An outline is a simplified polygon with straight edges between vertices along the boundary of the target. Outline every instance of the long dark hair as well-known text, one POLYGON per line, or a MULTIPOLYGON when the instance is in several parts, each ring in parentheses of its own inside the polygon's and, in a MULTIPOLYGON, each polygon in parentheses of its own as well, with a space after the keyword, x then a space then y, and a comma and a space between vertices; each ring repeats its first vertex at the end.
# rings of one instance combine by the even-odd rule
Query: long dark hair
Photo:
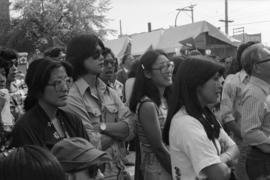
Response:
POLYGON ((180 67, 178 68, 172 90, 172 94, 170 97, 168 105, 168 113, 163 132, 163 140, 165 144, 169 145, 169 133, 170 129, 171 121, 174 115, 184 106, 188 114, 193 117, 197 119, 203 126, 209 139, 212 140, 219 136, 220 126, 212 112, 206 107, 201 107, 197 95, 197 88, 205 83, 218 72, 221 74, 224 72, 224 68, 220 65, 215 63, 206 57, 204 56, 195 56, 193 57, 189 57, 183 61, 180 67), (210 127, 214 124, 214 128, 210 127))
POLYGON ((5 152, 2 154, 0 154, 0 179, 3 180, 61 180, 65 180, 65 174, 63 169, 61 165, 56 158, 49 151, 37 146, 31 145, 28 145, 14 149, 9 152, 5 152))
POLYGON ((67 46, 66 56, 66 60, 73 66, 74 70, 73 78, 76 80, 80 77, 88 73, 85 67, 83 62, 89 57, 95 54, 96 52, 96 46, 99 45, 104 51, 104 45, 102 41, 94 34, 83 34, 73 37, 67 46))
MULTIPOLYGON (((151 71, 152 65, 156 62, 157 58, 161 55, 167 56, 165 52, 161 50, 149 50, 143 54, 140 60, 140 62, 137 69, 134 86, 133 88, 129 106, 131 111, 135 113, 137 105, 141 99, 145 96, 149 97, 157 106, 160 106, 161 102, 160 95, 158 88, 153 84, 152 80, 145 77, 144 72, 145 71, 151 71)), ((169 87, 165 89, 164 98, 168 98, 169 87)))
POLYGON ((72 77, 72 68, 70 64, 66 62, 54 60, 47 57, 35 60, 30 64, 26 74, 25 81, 26 84, 28 88, 28 91, 27 96, 24 102, 24 107, 25 111, 29 110, 31 108, 36 104, 38 103, 38 101, 39 97, 43 94, 44 90, 47 85, 51 75, 51 72, 55 69, 60 67, 64 67, 68 76, 72 77))

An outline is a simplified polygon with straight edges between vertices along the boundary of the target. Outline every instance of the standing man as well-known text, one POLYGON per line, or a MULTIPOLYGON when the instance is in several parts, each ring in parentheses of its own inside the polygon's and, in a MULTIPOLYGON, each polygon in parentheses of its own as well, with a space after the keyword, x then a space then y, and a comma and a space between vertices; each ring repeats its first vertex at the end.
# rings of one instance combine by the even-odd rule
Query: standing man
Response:
POLYGON ((249 152, 248 152, 246 165, 247 169, 247 174, 251 180, 259 178, 263 178, 270 175, 270 107, 270 51, 263 45, 258 43, 251 46, 245 49, 241 57, 241 61, 244 69, 250 77, 250 80, 243 92, 242 102, 241 125, 241 132, 244 140, 251 148, 249 152))
POLYGON ((233 140, 235 141, 239 148, 240 152, 240 156, 238 162, 235 167, 235 175, 238 180, 248 180, 248 178, 245 165, 246 163, 247 145, 242 140, 240 127, 241 123, 241 99, 244 88, 249 81, 249 77, 245 71, 242 67, 241 60, 241 56, 244 50, 251 46, 255 44, 255 42, 248 42, 240 45, 237 51, 236 61, 237 63, 235 65, 238 72, 235 74, 231 74, 226 77, 223 87, 221 102, 220 108, 221 116, 221 121, 225 129, 229 131, 231 135, 233 140))

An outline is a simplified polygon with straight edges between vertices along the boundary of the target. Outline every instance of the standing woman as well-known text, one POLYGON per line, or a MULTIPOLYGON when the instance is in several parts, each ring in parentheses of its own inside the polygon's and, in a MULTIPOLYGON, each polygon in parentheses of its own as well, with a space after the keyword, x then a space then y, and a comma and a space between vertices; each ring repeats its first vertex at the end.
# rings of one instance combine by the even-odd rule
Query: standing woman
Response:
POLYGON ((224 71, 222 67, 203 56, 199 56, 195 57, 190 57, 182 63, 177 72, 174 83, 172 97, 169 102, 169 109, 167 118, 164 129, 163 138, 165 143, 170 146, 170 152, 172 163, 172 172, 174 180, 208 179, 209 180, 228 180, 230 177, 230 169, 228 166, 232 161, 236 159, 239 153, 237 146, 235 144, 220 125, 213 114, 208 107, 208 105, 215 103, 221 90, 221 85, 219 81, 222 71, 224 71))
POLYGON ((73 115, 58 108, 65 106, 70 86, 72 85, 72 81, 71 77, 72 73, 72 69, 70 65, 65 62, 53 60, 46 58, 33 60, 29 67, 26 76, 26 83, 28 87, 28 93, 25 102, 25 110, 26 112, 16 123, 12 134, 13 140, 11 145, 17 147, 29 144, 36 145, 49 149, 51 149, 54 144, 64 138, 73 137, 81 137, 88 140, 88 137, 80 119, 73 115))
POLYGON ((167 114, 167 106, 168 88, 172 83, 172 75, 174 67, 173 62, 169 61, 165 53, 160 50, 149 50, 141 58, 138 70, 130 101, 130 109, 138 115, 136 126, 137 134, 139 138, 141 158, 141 165, 140 169, 144 179, 147 180, 164 180, 171 179, 170 172, 171 174, 170 158, 169 151, 162 141, 162 137, 161 133, 167 114))
POLYGON ((98 76, 104 71, 104 58, 103 56, 104 46, 101 40, 95 34, 84 34, 73 37, 67 47, 67 61, 73 65, 74 69, 74 78, 75 82, 71 88, 68 99, 68 103, 65 108, 69 111, 77 115, 83 122, 91 142, 96 148, 104 150, 112 157, 112 161, 105 164, 105 168, 104 175, 106 180, 122 179, 125 173, 125 167, 123 162, 125 154, 121 152, 125 151, 124 141, 134 137, 134 128, 135 124, 133 115, 121 100, 116 91, 104 83, 98 76))

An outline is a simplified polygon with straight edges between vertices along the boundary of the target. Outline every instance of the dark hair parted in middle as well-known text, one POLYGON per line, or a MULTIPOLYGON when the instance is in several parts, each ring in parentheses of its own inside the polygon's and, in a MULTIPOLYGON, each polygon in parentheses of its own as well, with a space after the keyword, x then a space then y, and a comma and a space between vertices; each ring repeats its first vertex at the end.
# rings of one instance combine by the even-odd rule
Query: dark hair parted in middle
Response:
POLYGON ((201 106, 198 99, 197 92, 198 87, 202 86, 217 73, 223 74, 224 68, 210 59, 204 56, 192 56, 184 60, 179 68, 178 68, 172 90, 172 94, 170 97, 168 104, 168 112, 167 119, 165 123, 163 134, 163 139, 165 144, 169 145, 169 133, 170 129, 171 121, 174 115, 184 106, 188 114, 193 117, 199 120, 203 126, 209 139, 211 140, 219 136, 220 126, 215 117, 210 110, 206 107, 201 106), (213 130, 208 122, 211 122, 214 126, 213 130), (205 115, 206 120, 205 121, 203 115, 205 115))
POLYGON ((72 75, 72 67, 69 63, 62 61, 53 60, 47 57, 35 60, 30 64, 26 74, 25 81, 26 84, 28 88, 28 91, 27 96, 24 103, 24 107, 26 111, 30 109, 32 107, 38 102, 38 98, 43 94, 44 90, 48 83, 50 79, 52 71, 57 68, 62 67, 64 67, 68 76, 71 77, 72 75))
MULTIPOLYGON (((146 78, 144 74, 144 71, 151 71, 153 65, 161 54, 167 57, 166 53, 164 51, 160 50, 148 50, 150 51, 145 52, 140 59, 140 62, 138 66, 133 89, 130 101, 130 105, 129 106, 131 111, 134 112, 136 111, 136 107, 139 102, 144 96, 148 96, 157 106, 160 106, 161 102, 160 94, 158 89, 154 84, 151 79, 146 78)), ((164 95, 167 100, 168 97, 168 91, 170 90, 168 86, 165 90, 165 91, 164 95)))
POLYGON ((76 80, 83 75, 87 74, 87 70, 85 69, 84 62, 87 58, 92 56, 95 55, 97 45, 99 45, 103 51, 104 49, 104 45, 103 43, 96 35, 92 34, 81 34, 83 35, 74 36, 76 37, 72 38, 67 47, 66 56, 66 60, 71 63, 74 69, 74 73, 73 76, 74 80, 76 80))

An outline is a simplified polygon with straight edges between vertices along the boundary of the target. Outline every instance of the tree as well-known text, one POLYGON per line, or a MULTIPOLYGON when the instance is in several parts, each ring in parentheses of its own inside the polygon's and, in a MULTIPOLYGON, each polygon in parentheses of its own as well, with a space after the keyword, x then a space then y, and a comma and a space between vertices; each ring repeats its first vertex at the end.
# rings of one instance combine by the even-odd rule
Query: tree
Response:
POLYGON ((7 35, 5 42, 7 46, 15 48, 20 51, 34 52, 36 48, 42 50, 52 45, 55 39, 64 43, 65 43, 77 33, 90 32, 96 32, 102 39, 109 33, 113 33, 114 31, 106 28, 106 24, 110 21, 106 16, 106 12, 110 9, 110 0, 17 0, 13 7, 13 11, 20 15, 20 16, 12 20, 11 30, 7 35))

